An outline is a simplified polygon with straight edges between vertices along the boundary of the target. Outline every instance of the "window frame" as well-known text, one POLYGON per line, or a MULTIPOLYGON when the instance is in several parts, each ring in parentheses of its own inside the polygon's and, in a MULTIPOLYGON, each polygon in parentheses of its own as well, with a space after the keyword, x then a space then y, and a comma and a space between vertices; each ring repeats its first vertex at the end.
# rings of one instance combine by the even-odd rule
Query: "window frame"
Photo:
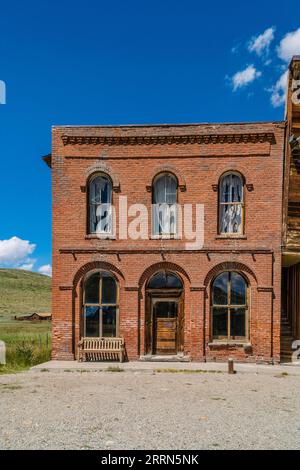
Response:
MULTIPOLYGON (((114 232, 114 227, 113 212, 111 209, 111 226, 110 230, 106 231, 99 231, 99 232, 91 230, 91 206, 99 206, 103 203, 98 204, 90 202, 91 189, 91 185, 94 179, 101 177, 105 179, 109 182, 110 188, 110 204, 112 209, 113 203, 113 183, 111 177, 107 174, 103 172, 94 172, 89 178, 87 184, 87 191, 86 203, 87 207, 86 214, 86 234, 93 236, 105 237, 105 236, 109 237, 113 236, 114 232)), ((104 203, 107 204, 109 203, 104 203)))
MULTIPOLYGON (((164 171, 159 173, 153 178, 152 185, 152 197, 151 201, 152 205, 151 222, 151 228, 152 238, 156 238, 175 239, 178 234, 178 212, 177 208, 178 200, 178 191, 179 185, 177 176, 173 173, 168 171, 164 171), (176 202, 171 204, 167 203, 157 203, 160 204, 167 204, 169 208, 175 205, 176 207, 175 228, 175 232, 161 232, 157 233, 155 232, 154 219, 155 215, 154 214, 154 208, 156 203, 154 202, 155 192, 155 185, 160 178, 165 176, 169 176, 175 181, 176 185, 176 202)), ((170 222, 169 225, 170 227, 170 222)))
POLYGON ((248 281, 242 273, 238 271, 234 270, 229 271, 225 270, 218 273, 216 277, 212 280, 210 291, 210 307, 211 319, 210 324, 211 332, 210 336, 213 343, 246 343, 250 341, 250 286, 248 281), (245 283, 246 291, 245 299, 247 303, 241 305, 231 304, 231 277, 232 273, 236 273, 242 277, 245 283), (241 337, 233 338, 230 333, 231 333, 231 310, 235 308, 241 308, 245 310, 245 336, 241 337), (214 284, 217 278, 224 273, 228 273, 227 290, 228 302, 226 305, 216 304, 213 303, 214 284), (214 308, 227 309, 227 337, 214 337, 213 331, 214 313, 214 308))
POLYGON ((89 273, 87 277, 84 280, 82 287, 82 306, 81 310, 82 314, 82 327, 83 337, 86 337, 86 328, 85 307, 95 307, 99 309, 99 338, 103 337, 103 307, 116 307, 116 336, 113 337, 119 337, 119 296, 120 292, 118 280, 116 278, 110 271, 100 270, 96 270, 89 273), (102 280, 105 274, 112 278, 115 282, 116 288, 116 303, 102 303, 102 280), (86 285, 89 280, 93 275, 98 273, 100 274, 99 283, 98 290, 99 288, 99 303, 90 303, 85 301, 86 289, 86 285))
POLYGON ((217 213, 218 221, 217 225, 218 229, 217 231, 218 235, 226 238, 235 237, 239 237, 245 235, 245 178, 240 172, 236 171, 231 171, 229 170, 222 174, 219 179, 218 188, 218 209, 217 213), (240 226, 241 228, 239 232, 221 232, 221 206, 232 206, 234 205, 241 206, 241 216, 242 220, 240 226), (242 202, 221 202, 222 185, 224 178, 230 175, 238 176, 241 182, 242 194, 242 202))

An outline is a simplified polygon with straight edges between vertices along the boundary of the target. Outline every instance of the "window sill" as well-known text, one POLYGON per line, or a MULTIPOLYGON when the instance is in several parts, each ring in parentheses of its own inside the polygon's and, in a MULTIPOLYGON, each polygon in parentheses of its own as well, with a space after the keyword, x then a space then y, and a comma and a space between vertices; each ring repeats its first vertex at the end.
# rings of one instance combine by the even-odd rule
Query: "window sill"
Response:
POLYGON ((101 234, 91 234, 85 235, 85 239, 94 239, 107 240, 105 239, 112 240, 116 240, 116 236, 111 234, 103 234, 99 233, 101 234))
POLYGON ((239 239, 246 240, 247 238, 247 236, 246 235, 236 234, 238 235, 232 234, 225 234, 223 235, 218 235, 214 238, 217 239, 227 239, 225 240, 232 239, 239 239))
POLYGON ((150 238, 152 240, 181 240, 183 239, 179 237, 175 234, 166 234, 162 235, 151 235, 150 238))
POLYGON ((238 347, 249 348, 252 346, 250 342, 236 341, 216 341, 218 340, 210 342, 209 341, 208 345, 210 348, 219 347, 238 347))

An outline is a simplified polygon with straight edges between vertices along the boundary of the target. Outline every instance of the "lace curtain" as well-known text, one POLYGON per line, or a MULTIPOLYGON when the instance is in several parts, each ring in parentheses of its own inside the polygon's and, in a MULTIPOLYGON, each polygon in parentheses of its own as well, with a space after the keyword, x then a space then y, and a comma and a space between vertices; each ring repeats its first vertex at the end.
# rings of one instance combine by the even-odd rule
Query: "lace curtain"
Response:
POLYGON ((97 176, 91 180, 89 188, 89 206, 90 210, 89 213, 90 217, 89 219, 90 233, 111 233, 112 229, 112 213, 111 206, 112 188, 111 183, 109 179, 103 176, 97 176))
POLYGON ((243 185, 241 177, 235 174, 228 174, 222 178, 220 185, 220 233, 242 233, 243 213, 243 185))
POLYGON ((166 234, 167 235, 176 233, 176 219, 177 187, 176 179, 171 174, 164 174, 155 181, 153 191, 153 233, 156 235, 166 234))

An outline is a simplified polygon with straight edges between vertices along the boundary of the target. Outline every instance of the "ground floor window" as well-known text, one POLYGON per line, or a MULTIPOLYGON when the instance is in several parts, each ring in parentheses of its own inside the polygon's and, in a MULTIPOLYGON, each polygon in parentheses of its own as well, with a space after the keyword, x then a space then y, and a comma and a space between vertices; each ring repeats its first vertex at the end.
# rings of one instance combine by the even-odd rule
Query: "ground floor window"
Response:
POLYGON ((96 272, 88 276, 84 284, 83 297, 83 335, 87 337, 116 337, 118 333, 118 286, 114 277, 109 272, 96 272))
POLYGON ((248 304, 247 295, 248 287, 246 281, 242 275, 236 272, 223 272, 215 278, 212 287, 212 337, 216 340, 244 340, 248 338, 248 304))

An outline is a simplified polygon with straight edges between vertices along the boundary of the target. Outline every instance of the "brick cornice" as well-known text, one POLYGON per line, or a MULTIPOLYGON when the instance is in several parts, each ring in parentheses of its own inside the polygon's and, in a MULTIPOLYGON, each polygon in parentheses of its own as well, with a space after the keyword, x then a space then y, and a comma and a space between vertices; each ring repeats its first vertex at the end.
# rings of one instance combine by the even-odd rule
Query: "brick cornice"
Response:
POLYGON ((249 143, 259 143, 268 142, 272 144, 275 143, 275 137, 273 132, 261 132, 259 133, 241 133, 211 134, 199 135, 195 134, 185 135, 156 135, 112 136, 76 135, 63 135, 61 138, 64 146, 69 145, 106 145, 110 146, 115 145, 153 145, 176 144, 202 144, 249 143))
POLYGON ((157 248, 153 247, 149 248, 107 248, 102 246, 100 247, 92 246, 94 247, 63 247, 58 250, 60 254, 99 254, 112 254, 116 255, 125 254, 134 254, 138 253, 149 254, 175 253, 194 253, 215 254, 213 253, 222 254, 236 254, 238 255, 243 253, 252 254, 273 254, 275 250, 264 248, 241 248, 237 249, 229 248, 213 248, 209 249, 205 248, 201 249, 172 248, 157 248))

